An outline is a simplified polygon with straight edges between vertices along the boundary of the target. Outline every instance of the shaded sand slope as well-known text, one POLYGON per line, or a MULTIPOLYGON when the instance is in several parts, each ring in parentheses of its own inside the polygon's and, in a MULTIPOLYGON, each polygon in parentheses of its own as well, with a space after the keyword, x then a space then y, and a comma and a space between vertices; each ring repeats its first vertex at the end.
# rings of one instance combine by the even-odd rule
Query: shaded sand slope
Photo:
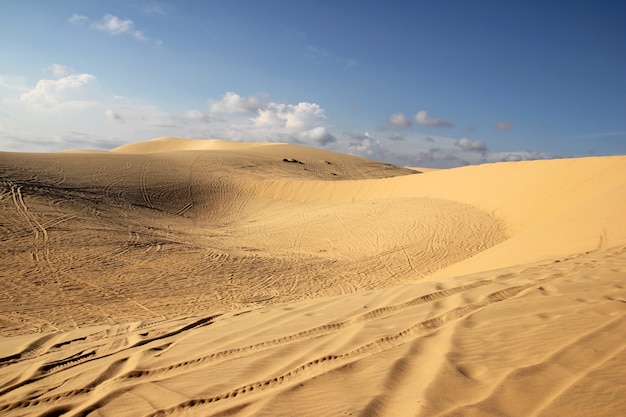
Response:
POLYGON ((0 352, 0 415, 38 415, 154 416, 158 415, 273 416, 491 416, 620 415, 626 406, 626 228, 622 213, 626 212, 626 157, 619 157, 495 164, 409 175, 409 171, 349 156, 281 144, 250 145, 165 138, 119 149, 107 154, 0 154, 0 170, 4 186, 0 206, 2 302, 0 352))

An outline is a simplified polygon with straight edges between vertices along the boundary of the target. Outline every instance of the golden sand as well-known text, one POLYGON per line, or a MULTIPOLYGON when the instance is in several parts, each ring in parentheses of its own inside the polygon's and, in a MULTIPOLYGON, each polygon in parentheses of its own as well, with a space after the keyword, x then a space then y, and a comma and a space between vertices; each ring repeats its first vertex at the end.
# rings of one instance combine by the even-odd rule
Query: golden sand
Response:
POLYGON ((296 145, 161 138, 104 152, 80 151, 50 154, 0 153, 0 415, 143 416, 619 416, 626 408, 626 157, 602 157, 490 164, 445 170, 406 169, 351 156, 296 145))

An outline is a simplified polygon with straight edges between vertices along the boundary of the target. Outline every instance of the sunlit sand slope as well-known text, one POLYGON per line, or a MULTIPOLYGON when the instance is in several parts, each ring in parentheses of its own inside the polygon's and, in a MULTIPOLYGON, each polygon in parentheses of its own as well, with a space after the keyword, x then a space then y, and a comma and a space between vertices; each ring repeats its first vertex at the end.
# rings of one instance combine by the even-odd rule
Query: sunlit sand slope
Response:
POLYGON ((506 266, 512 263, 529 261, 626 243, 626 222, 623 215, 626 209, 626 156, 575 159, 491 164, 436 171, 423 175, 367 181, 327 182, 298 182, 274 181, 269 185, 264 183, 261 193, 272 198, 306 202, 331 201, 359 201, 373 199, 429 198, 464 203, 483 210, 505 221, 509 235, 514 238, 462 264, 458 272, 506 266))
POLYGON ((615 157, 495 164, 416 174, 412 171, 344 155, 285 144, 246 144, 166 138, 119 148, 110 153, 58 154, 0 154, 0 173, 3 183, 0 205, 1 258, 0 347, 0 415, 34 415, 155 416, 159 415, 272 416, 557 416, 621 415, 626 407, 626 157, 615 157))

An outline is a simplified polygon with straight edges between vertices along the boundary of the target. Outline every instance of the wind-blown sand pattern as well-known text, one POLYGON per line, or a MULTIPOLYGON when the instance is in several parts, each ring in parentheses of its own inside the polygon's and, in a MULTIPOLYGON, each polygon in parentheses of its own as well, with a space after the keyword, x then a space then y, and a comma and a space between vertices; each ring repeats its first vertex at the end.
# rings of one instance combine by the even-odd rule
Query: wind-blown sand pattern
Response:
POLYGON ((40 154, 0 153, 0 255, 0 414, 10 416, 179 416, 618 416, 626 411, 626 156, 491 164, 423 173, 350 156, 286 144, 260 144, 163 138, 103 152, 40 154))

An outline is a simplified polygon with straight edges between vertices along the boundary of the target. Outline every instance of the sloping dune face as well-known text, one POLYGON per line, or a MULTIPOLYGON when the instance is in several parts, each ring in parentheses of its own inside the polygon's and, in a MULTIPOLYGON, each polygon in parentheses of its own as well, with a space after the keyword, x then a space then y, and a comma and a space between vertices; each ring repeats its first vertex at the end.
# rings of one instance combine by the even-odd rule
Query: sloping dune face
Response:
MULTIPOLYGON (((356 182, 377 177, 417 175, 412 171, 353 157, 288 145, 179 140, 169 138, 129 146, 108 154, 4 155, 4 186, 1 213, 4 230, 3 257, 6 261, 2 277, 9 302, 2 305, 2 332, 6 335, 39 331, 55 331, 103 323, 116 324, 141 319, 168 318, 374 289, 408 282, 484 250, 506 238, 502 221, 469 205, 436 199, 413 198, 385 199, 374 197, 350 202, 340 197, 322 202, 288 201, 291 196, 268 196, 266 190, 276 181, 286 185, 312 182, 329 185, 343 177, 356 182)), ((308 193, 310 198, 325 196, 324 188, 308 193)))
POLYGON ((164 138, 125 146, 108 153, 36 154, 0 154, 2 185, 0 208, 1 255, 0 352, 0 412, 4 415, 195 415, 436 416, 619 415, 626 407, 626 173, 626 157, 617 157, 497 164, 421 173, 346 155, 285 144, 258 144, 164 138))

